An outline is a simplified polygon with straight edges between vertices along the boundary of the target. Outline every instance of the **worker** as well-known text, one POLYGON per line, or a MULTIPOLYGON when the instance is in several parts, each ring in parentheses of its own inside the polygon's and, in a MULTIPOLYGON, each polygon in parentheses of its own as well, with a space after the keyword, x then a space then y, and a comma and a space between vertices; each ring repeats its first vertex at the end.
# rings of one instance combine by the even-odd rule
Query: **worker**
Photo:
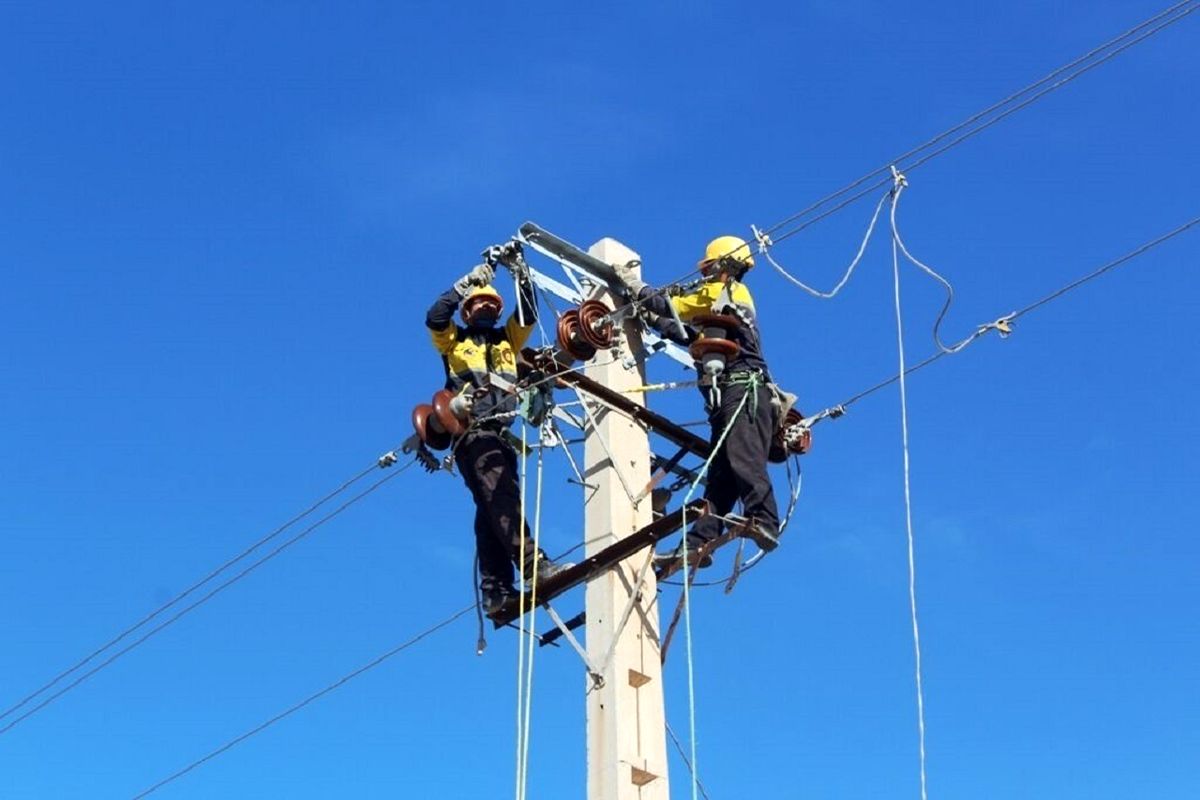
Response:
POLYGON ((543 581, 565 568, 552 562, 535 547, 522 514, 515 448, 504 436, 517 415, 518 395, 492 384, 491 377, 496 375, 511 385, 517 381, 517 353, 531 333, 537 312, 532 286, 526 274, 518 282, 517 310, 502 327, 497 325, 503 309, 503 300, 493 287, 494 267, 482 263, 462 277, 436 300, 425 315, 435 350, 442 356, 446 377, 445 388, 470 401, 470 423, 467 431, 455 445, 454 458, 475 502, 474 526, 482 603, 487 614, 493 613, 515 594, 513 565, 524 551, 523 578, 543 581), (462 326, 456 325, 452 316, 461 305, 462 326))
MULTIPOLYGON (((664 319, 663 333, 681 332, 672 337, 693 342, 699 331, 687 324, 703 314, 723 314, 738 320, 727 336, 738 345, 737 353, 728 357, 719 373, 698 367, 711 429, 711 445, 716 451, 708 471, 705 496, 713 513, 698 520, 687 535, 687 546, 696 565, 704 568, 713 562, 709 553, 696 560, 700 548, 720 536, 723 526, 722 518, 730 513, 740 498, 748 524, 742 533, 768 552, 779 543, 780 525, 773 487, 767 471, 768 454, 779 419, 779 402, 763 354, 754 301, 742 278, 755 264, 748 245, 742 238, 725 235, 710 241, 698 265, 703 281, 695 290, 673 296, 645 284, 632 265, 617 265, 617 275, 642 307, 664 319), (685 325, 682 331, 674 321, 676 317, 685 325)), ((683 542, 676 551, 659 556, 660 565, 682 558, 683 542)))

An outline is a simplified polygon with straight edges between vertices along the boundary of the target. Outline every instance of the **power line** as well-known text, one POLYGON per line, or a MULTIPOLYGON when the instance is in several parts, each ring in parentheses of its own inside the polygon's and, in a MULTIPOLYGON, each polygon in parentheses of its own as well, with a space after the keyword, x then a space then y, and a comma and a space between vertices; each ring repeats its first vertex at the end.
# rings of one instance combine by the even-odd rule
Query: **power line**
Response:
POLYGON ((260 566, 271 560, 352 505, 402 473, 418 461, 414 460, 379 480, 310 526, 286 541, 264 556, 155 627, 125 647, 117 651, 106 659, 45 699, 0 729, 0 736, 48 706, 60 697, 78 686, 186 615, 196 608, 207 602, 225 589, 241 580, 260 566))
POLYGON ((257 726, 238 736, 134 796, 132 800, 140 800, 248 739, 333 691, 357 677, 371 670, 434 633, 451 624, 475 608, 473 603, 436 624, 346 675, 336 681, 257 726))
MULTIPOLYGON (((1024 307, 1001 318, 1002 321, 1012 322, 1030 312, 1057 299, 1158 246, 1200 224, 1199 216, 1162 235, 1149 241, 1087 274, 1046 295, 1024 307)), ((900 380, 902 374, 896 374, 854 395, 834 408, 844 409, 856 402, 900 380)), ((959 350, 941 350, 903 371, 903 375, 909 375, 959 350)), ((989 326, 981 326, 980 331, 996 326, 994 322, 989 326)))
POLYGON ((216 568, 165 603, 156 608, 137 622, 121 631, 115 636, 1 713, 0 720, 4 719, 87 664, 168 609, 174 606, 200 588, 307 516, 377 468, 378 464, 373 465, 347 480, 334 490, 318 500, 312 505, 216 568))
MULTIPOLYGON (((924 164, 1072 81, 1200 9, 1198 0, 1186 0, 1170 7, 989 107, 870 172, 767 229, 765 233, 772 234, 860 186, 876 176, 888 172, 892 164, 908 172, 924 164), (903 162, 961 131, 1002 108, 1006 109, 980 125, 969 130, 909 165, 903 162), (1015 105, 1004 108, 1033 90, 1039 90, 1015 105), (1095 56, 1114 47, 1111 51, 1094 60, 1095 56), (1060 77, 1082 64, 1080 69, 1060 77)), ((891 180, 890 175, 869 186, 818 215, 773 238, 777 244, 888 184, 891 180)))

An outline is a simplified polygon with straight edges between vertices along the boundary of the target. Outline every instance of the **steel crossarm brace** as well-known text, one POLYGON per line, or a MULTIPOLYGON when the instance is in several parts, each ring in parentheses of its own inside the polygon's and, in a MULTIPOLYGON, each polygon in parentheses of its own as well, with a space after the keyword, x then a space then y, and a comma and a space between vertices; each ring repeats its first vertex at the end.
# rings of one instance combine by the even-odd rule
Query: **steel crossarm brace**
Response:
MULTIPOLYGON (((647 547, 652 547, 681 528, 685 520, 696 520, 707 513, 708 505, 704 499, 693 500, 686 506, 662 517, 630 535, 621 539, 579 563, 539 583, 537 600, 538 604, 546 604, 573 588, 587 581, 647 547)), ((490 617, 497 629, 519 617, 521 607, 528 609, 533 606, 533 598, 527 592, 525 597, 512 597, 490 617)))
MULTIPOLYGON (((564 623, 560 616, 548 602, 543 604, 547 613, 555 624, 556 628, 555 633, 559 635, 565 635, 568 641, 584 663, 595 688, 603 687, 602 666, 599 670, 590 660, 586 651, 572 632, 572 628, 568 627, 568 623, 564 623)), ((540 646, 546 644, 542 642, 540 646)))
POLYGON ((576 629, 584 624, 586 620, 586 612, 581 611, 575 616, 561 625, 556 624, 556 628, 549 630, 544 634, 539 637, 539 647, 550 645, 554 645, 558 639, 568 632, 576 629))
POLYGON ((546 370, 548 375, 553 374, 560 381, 577 388, 617 411, 645 425, 656 433, 682 448, 686 448, 700 458, 707 459, 710 454, 710 444, 705 440, 661 415, 650 410, 626 396, 578 372, 564 371, 542 353, 527 347, 522 354, 527 361, 546 370))
MULTIPOLYGON (((652 547, 647 553, 646 559, 637 574, 635 582, 632 586, 627 586, 629 590, 629 597, 620 619, 616 627, 612 642, 601 663, 601 670, 607 669, 614 656, 619 638, 628 623, 633 611, 639 604, 641 600, 641 591, 646 575, 654 561, 655 552, 652 547)), ((651 630, 652 636, 655 631, 651 630)))
POLYGON ((679 463, 689 452, 687 448, 680 448, 671 458, 665 459, 655 454, 651 453, 651 465, 655 472, 635 499, 635 505, 654 490, 669 474, 680 474, 680 472, 687 473, 679 467, 679 463))

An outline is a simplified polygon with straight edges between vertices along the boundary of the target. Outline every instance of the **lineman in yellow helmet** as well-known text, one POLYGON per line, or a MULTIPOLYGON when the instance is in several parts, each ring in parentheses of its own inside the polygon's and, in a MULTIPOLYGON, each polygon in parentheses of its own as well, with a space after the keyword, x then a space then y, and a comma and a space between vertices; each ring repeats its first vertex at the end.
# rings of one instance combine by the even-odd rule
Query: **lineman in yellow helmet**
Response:
POLYGON ((484 263, 467 273, 433 303, 425 317, 435 350, 441 355, 446 375, 445 387, 456 394, 466 392, 473 398, 471 427, 456 445, 454 455, 463 478, 474 499, 476 509, 474 523, 483 604, 487 614, 496 611, 514 591, 514 568, 524 540, 525 562, 522 573, 529 576, 535 568, 541 581, 560 570, 536 549, 521 514, 516 452, 503 435, 513 421, 517 407, 517 396, 491 385, 492 374, 512 383, 517 381, 517 352, 528 338, 536 321, 537 308, 528 277, 521 279, 517 302, 518 308, 501 327, 498 323, 504 301, 491 285, 495 270, 484 263), (462 326, 453 323, 454 312, 461 305, 462 326))
MULTIPOLYGON (((716 515, 726 516, 740 498, 750 523, 746 534, 765 550, 774 550, 779 540, 779 517, 772 484, 767 472, 768 454, 777 422, 770 376, 763 354, 754 301, 742 278, 755 265, 749 244, 737 236, 725 235, 709 241, 698 267, 705 281, 693 291, 672 297, 647 285, 628 266, 617 266, 618 274, 643 307, 665 318, 675 315, 685 324, 686 342, 693 341, 700 333, 688 323, 705 314, 719 314, 734 317, 738 324, 727 334, 738 346, 737 353, 728 357, 721 373, 713 375, 700 370, 714 448, 723 433, 726 439, 711 463, 705 495, 716 515)), ((722 521, 714 515, 700 519, 688 534, 689 549, 692 553, 721 534, 722 521)), ((663 332, 678 337, 678 327, 670 322, 663 332)), ((664 558, 679 558, 679 551, 664 558)), ((712 559, 708 558, 699 566, 708 566, 712 559)))

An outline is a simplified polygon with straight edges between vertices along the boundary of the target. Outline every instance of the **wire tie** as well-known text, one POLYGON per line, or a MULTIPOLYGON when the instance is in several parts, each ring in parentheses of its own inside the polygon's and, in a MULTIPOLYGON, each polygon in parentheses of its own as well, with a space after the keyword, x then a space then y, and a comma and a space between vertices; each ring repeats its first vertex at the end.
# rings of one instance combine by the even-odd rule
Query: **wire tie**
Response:
POLYGON ((758 229, 755 225, 751 224, 751 230, 758 243, 758 249, 760 254, 765 254, 769 247, 773 246, 773 242, 767 233, 758 229))
POLYGON ((899 172, 895 165, 891 165, 890 168, 893 178, 894 185, 893 188, 893 192, 902 187, 908 187, 908 182, 906 177, 903 173, 899 172))

